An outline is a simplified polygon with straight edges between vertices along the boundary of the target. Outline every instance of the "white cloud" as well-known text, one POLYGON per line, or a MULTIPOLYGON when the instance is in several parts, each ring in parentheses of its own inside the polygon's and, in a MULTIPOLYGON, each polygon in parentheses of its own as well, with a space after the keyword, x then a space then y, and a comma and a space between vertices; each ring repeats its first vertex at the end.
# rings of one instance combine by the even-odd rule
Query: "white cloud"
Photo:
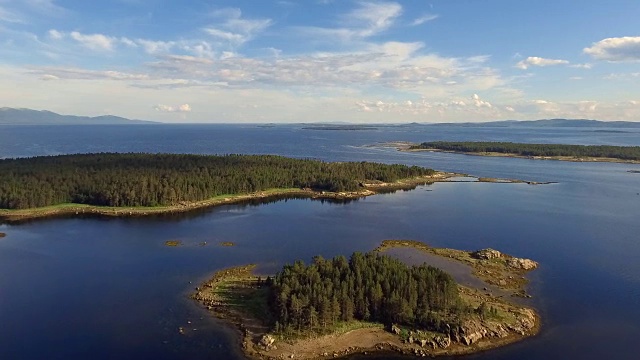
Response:
POLYGON ((411 23, 411 26, 416 26, 421 25, 427 22, 432 21, 440 17, 436 14, 426 14, 416 19, 411 23))
POLYGON ((191 106, 188 104, 184 104, 177 106, 171 106, 160 104, 158 104, 153 107, 156 111, 163 112, 180 112, 182 113, 191 112, 191 106))
POLYGON ((586 63, 582 64, 575 64, 569 65, 569 67, 574 68, 586 69, 590 69, 594 66, 593 65, 589 63, 586 63))
POLYGON ((68 11, 64 8, 56 4, 55 5, 55 0, 21 0, 27 5, 32 8, 32 9, 41 13, 46 14, 50 16, 55 15, 62 15, 67 13, 68 11))
POLYGON ((138 74, 107 70, 108 71, 100 71, 72 68, 64 68, 46 67, 44 68, 36 68, 29 71, 30 73, 40 75, 42 80, 55 80, 62 79, 85 80, 101 80, 105 79, 110 80, 147 80, 151 78, 145 74, 138 74))
POLYGON ((155 41, 143 39, 136 39, 134 42, 138 44, 149 54, 167 53, 176 45, 175 42, 169 41, 168 42, 162 41, 155 41))
POLYGON ((584 53, 589 55, 598 60, 605 60, 615 62, 636 61, 640 61, 640 37, 618 37, 616 38, 608 38, 592 44, 593 46, 582 49, 584 53))
POLYGON ((52 39, 56 40, 60 40, 64 38, 65 37, 64 33, 61 32, 54 29, 52 29, 48 31, 48 36, 52 39))
POLYGON ((537 66, 542 67, 547 66, 562 65, 569 64, 569 61, 565 60, 557 59, 550 59, 538 57, 529 57, 517 63, 515 67, 520 69, 525 70, 532 66, 537 66))
POLYGON ((249 41, 273 24, 272 19, 250 19, 242 18, 242 13, 240 9, 234 8, 226 8, 214 11, 211 15, 215 18, 225 19, 221 23, 205 27, 202 31, 215 38, 221 40, 233 46, 240 46, 249 41))
POLYGON ((57 76, 49 74, 43 74, 40 79, 46 81, 58 80, 61 79, 57 76))
POLYGON ((344 42, 359 41, 379 34, 390 28, 398 17, 402 14, 403 9, 400 4, 393 2, 359 2, 356 8, 345 14, 340 17, 341 26, 333 28, 308 26, 295 27, 296 34, 311 37, 320 41, 326 41, 333 42, 337 40, 344 42))
MULTIPOLYGON (((85 47, 92 50, 99 51, 112 51, 114 47, 114 43, 118 40, 112 37, 106 36, 102 34, 84 34, 74 31, 68 35, 73 39, 78 42, 85 47)), ((51 35, 51 30, 49 34, 51 35)))
POLYGON ((361 29, 357 31, 357 36, 366 37, 375 35, 386 30, 393 25, 394 21, 402 14, 402 6, 394 2, 362 2, 359 7, 355 9, 345 16, 345 22, 352 23, 361 29))
POLYGON ((24 22, 19 15, 8 10, 0 6, 0 22, 17 23, 24 23, 24 22))

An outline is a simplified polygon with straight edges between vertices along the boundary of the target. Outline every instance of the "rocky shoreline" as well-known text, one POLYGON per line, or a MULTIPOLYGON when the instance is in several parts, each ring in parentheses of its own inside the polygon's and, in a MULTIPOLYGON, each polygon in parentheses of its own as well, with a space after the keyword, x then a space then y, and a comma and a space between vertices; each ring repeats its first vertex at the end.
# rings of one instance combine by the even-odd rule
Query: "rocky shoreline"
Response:
MULTIPOLYGON (((478 309, 488 308, 493 315, 471 316, 458 326, 445 328, 436 332, 412 329, 397 324, 385 329, 381 324, 367 323, 357 323, 347 331, 337 331, 332 334, 299 339, 279 339, 278 335, 269 333, 269 328, 254 314, 238 305, 230 296, 239 296, 243 299, 249 298, 260 289, 260 279, 252 274, 255 264, 218 271, 209 281, 198 287, 192 297, 203 305, 216 317, 223 320, 237 330, 240 345, 247 358, 270 360, 293 358, 310 360, 336 358, 354 354, 368 354, 382 352, 391 352, 420 357, 469 354, 503 346, 538 334, 540 327, 540 318, 534 309, 515 304, 501 296, 492 295, 487 289, 473 288, 459 285, 460 296, 467 304, 478 309)), ((491 249, 468 252, 451 249, 433 248, 421 242, 406 240, 385 240, 375 251, 381 252, 398 247, 410 247, 466 263, 471 263, 477 274, 484 280, 518 296, 525 294, 526 279, 521 276, 539 265, 532 260, 516 258, 491 249)))

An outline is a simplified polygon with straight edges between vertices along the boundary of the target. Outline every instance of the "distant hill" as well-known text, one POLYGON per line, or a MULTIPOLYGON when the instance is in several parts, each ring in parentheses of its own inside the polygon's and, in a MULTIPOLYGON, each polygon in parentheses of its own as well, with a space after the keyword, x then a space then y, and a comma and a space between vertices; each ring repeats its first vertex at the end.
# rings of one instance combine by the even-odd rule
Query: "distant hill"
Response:
POLYGON ((156 122, 137 120, 132 120, 121 117, 109 115, 90 117, 84 116, 62 115, 46 110, 41 111, 28 109, 20 109, 4 107, 0 109, 0 125, 108 125, 131 124, 152 124, 156 122))
POLYGON ((495 121, 476 123, 444 123, 432 124, 435 125, 459 126, 480 127, 571 127, 594 128, 640 128, 640 122, 620 121, 604 121, 584 119, 544 119, 540 120, 526 120, 522 121, 514 120, 495 121))

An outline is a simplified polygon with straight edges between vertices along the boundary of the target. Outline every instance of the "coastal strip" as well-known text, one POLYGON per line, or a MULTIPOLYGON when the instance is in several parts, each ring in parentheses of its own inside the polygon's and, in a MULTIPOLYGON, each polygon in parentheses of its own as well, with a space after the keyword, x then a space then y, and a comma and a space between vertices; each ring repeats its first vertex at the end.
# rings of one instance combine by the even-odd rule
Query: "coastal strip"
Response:
POLYGON ((174 205, 150 207, 112 207, 70 203, 37 208, 21 209, 0 209, 0 221, 13 222, 57 216, 72 215, 97 215, 113 217, 130 217, 189 212, 195 210, 225 205, 237 204, 254 200, 266 200, 274 198, 302 198, 335 200, 339 201, 344 200, 356 199, 382 193, 413 189, 418 186, 446 181, 450 178, 463 175, 449 172, 436 172, 432 175, 428 175, 402 179, 392 182, 370 181, 361 183, 360 190, 338 192, 320 191, 309 188, 270 189, 246 194, 236 194, 220 195, 206 200, 190 202, 184 201, 174 205))
MULTIPOLYGON (((296 337, 288 337, 273 331, 271 322, 272 318, 268 304, 269 290, 265 283, 271 280, 254 275, 255 265, 246 265, 217 271, 209 281, 198 287, 192 297, 208 309, 211 314, 236 330, 238 343, 247 358, 270 360, 290 358, 311 360, 341 357, 354 354, 369 354, 383 352, 392 352, 420 357, 470 354, 503 346, 536 335, 540 329, 540 318, 534 309, 517 304, 504 297, 493 295, 486 289, 458 285, 459 296, 473 312, 463 322, 444 331, 421 329, 399 324, 385 324, 355 320, 334 326, 329 333, 309 333, 296 337)), ((536 267, 537 263, 527 259, 520 259, 489 249, 472 252, 451 249, 433 248, 423 243, 409 240, 386 240, 375 251, 381 254, 390 249, 400 247, 409 247, 473 265, 478 274, 495 274, 491 277, 483 276, 485 280, 507 291, 523 294, 527 282, 515 278, 516 273, 522 275, 536 267), (505 281, 500 281, 506 275, 505 281)))
POLYGON ((633 164, 640 164, 640 147, 634 146, 591 146, 581 145, 547 144, 506 143, 494 142, 427 142, 419 144, 404 142, 392 142, 379 145, 385 147, 394 147, 400 151, 409 152, 422 152, 420 151, 451 153, 477 156, 504 157, 537 160, 549 160, 579 162, 607 162, 633 164))

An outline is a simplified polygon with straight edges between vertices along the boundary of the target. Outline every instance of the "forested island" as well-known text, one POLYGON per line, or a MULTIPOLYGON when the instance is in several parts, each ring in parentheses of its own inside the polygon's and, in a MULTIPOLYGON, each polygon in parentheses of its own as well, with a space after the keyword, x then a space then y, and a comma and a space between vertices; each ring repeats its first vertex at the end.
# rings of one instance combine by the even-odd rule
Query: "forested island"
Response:
MULTIPOLYGON (((252 358, 269 359, 287 358, 314 359, 377 351, 393 351, 421 356, 464 354, 507 344, 535 334, 538 330, 539 318, 532 309, 510 303, 502 297, 489 294, 486 289, 473 289, 458 285, 448 273, 429 265, 409 266, 399 260, 382 254, 386 248, 408 246, 420 249, 427 246, 419 242, 405 241, 386 241, 378 250, 364 254, 356 252, 348 259, 342 255, 329 260, 316 255, 308 266, 300 260, 285 266, 274 276, 261 277, 253 275, 254 265, 243 266, 219 271, 192 296, 204 305, 218 317, 237 327, 245 354, 252 358)), ((461 262, 472 261, 479 270, 493 272, 495 277, 519 277, 537 266, 535 262, 525 259, 517 259, 490 249, 474 252, 467 252, 449 249, 436 249, 461 262), (523 263, 533 265, 524 269, 523 263)), ((516 287, 521 289, 525 284, 521 282, 516 287)), ((516 289, 505 284, 504 288, 516 289)))
POLYGON ((178 154, 100 153, 36 157, 0 160, 0 219, 25 218, 63 213, 94 212, 110 215, 145 214, 167 211, 178 211, 259 197, 265 197, 285 194, 292 195, 333 198, 351 198, 373 194, 380 188, 410 188, 422 183, 436 181, 447 176, 431 169, 414 166, 392 165, 367 162, 329 162, 307 159, 297 159, 266 155, 226 155, 222 156, 178 154))
POLYGON ((412 151, 426 150, 431 151, 442 151, 490 156, 506 156, 573 161, 596 161, 619 162, 631 162, 636 163, 640 162, 640 147, 636 146, 585 145, 547 144, 535 144, 504 142, 458 142, 437 141, 433 142, 424 142, 420 144, 410 146, 405 150, 412 151))

